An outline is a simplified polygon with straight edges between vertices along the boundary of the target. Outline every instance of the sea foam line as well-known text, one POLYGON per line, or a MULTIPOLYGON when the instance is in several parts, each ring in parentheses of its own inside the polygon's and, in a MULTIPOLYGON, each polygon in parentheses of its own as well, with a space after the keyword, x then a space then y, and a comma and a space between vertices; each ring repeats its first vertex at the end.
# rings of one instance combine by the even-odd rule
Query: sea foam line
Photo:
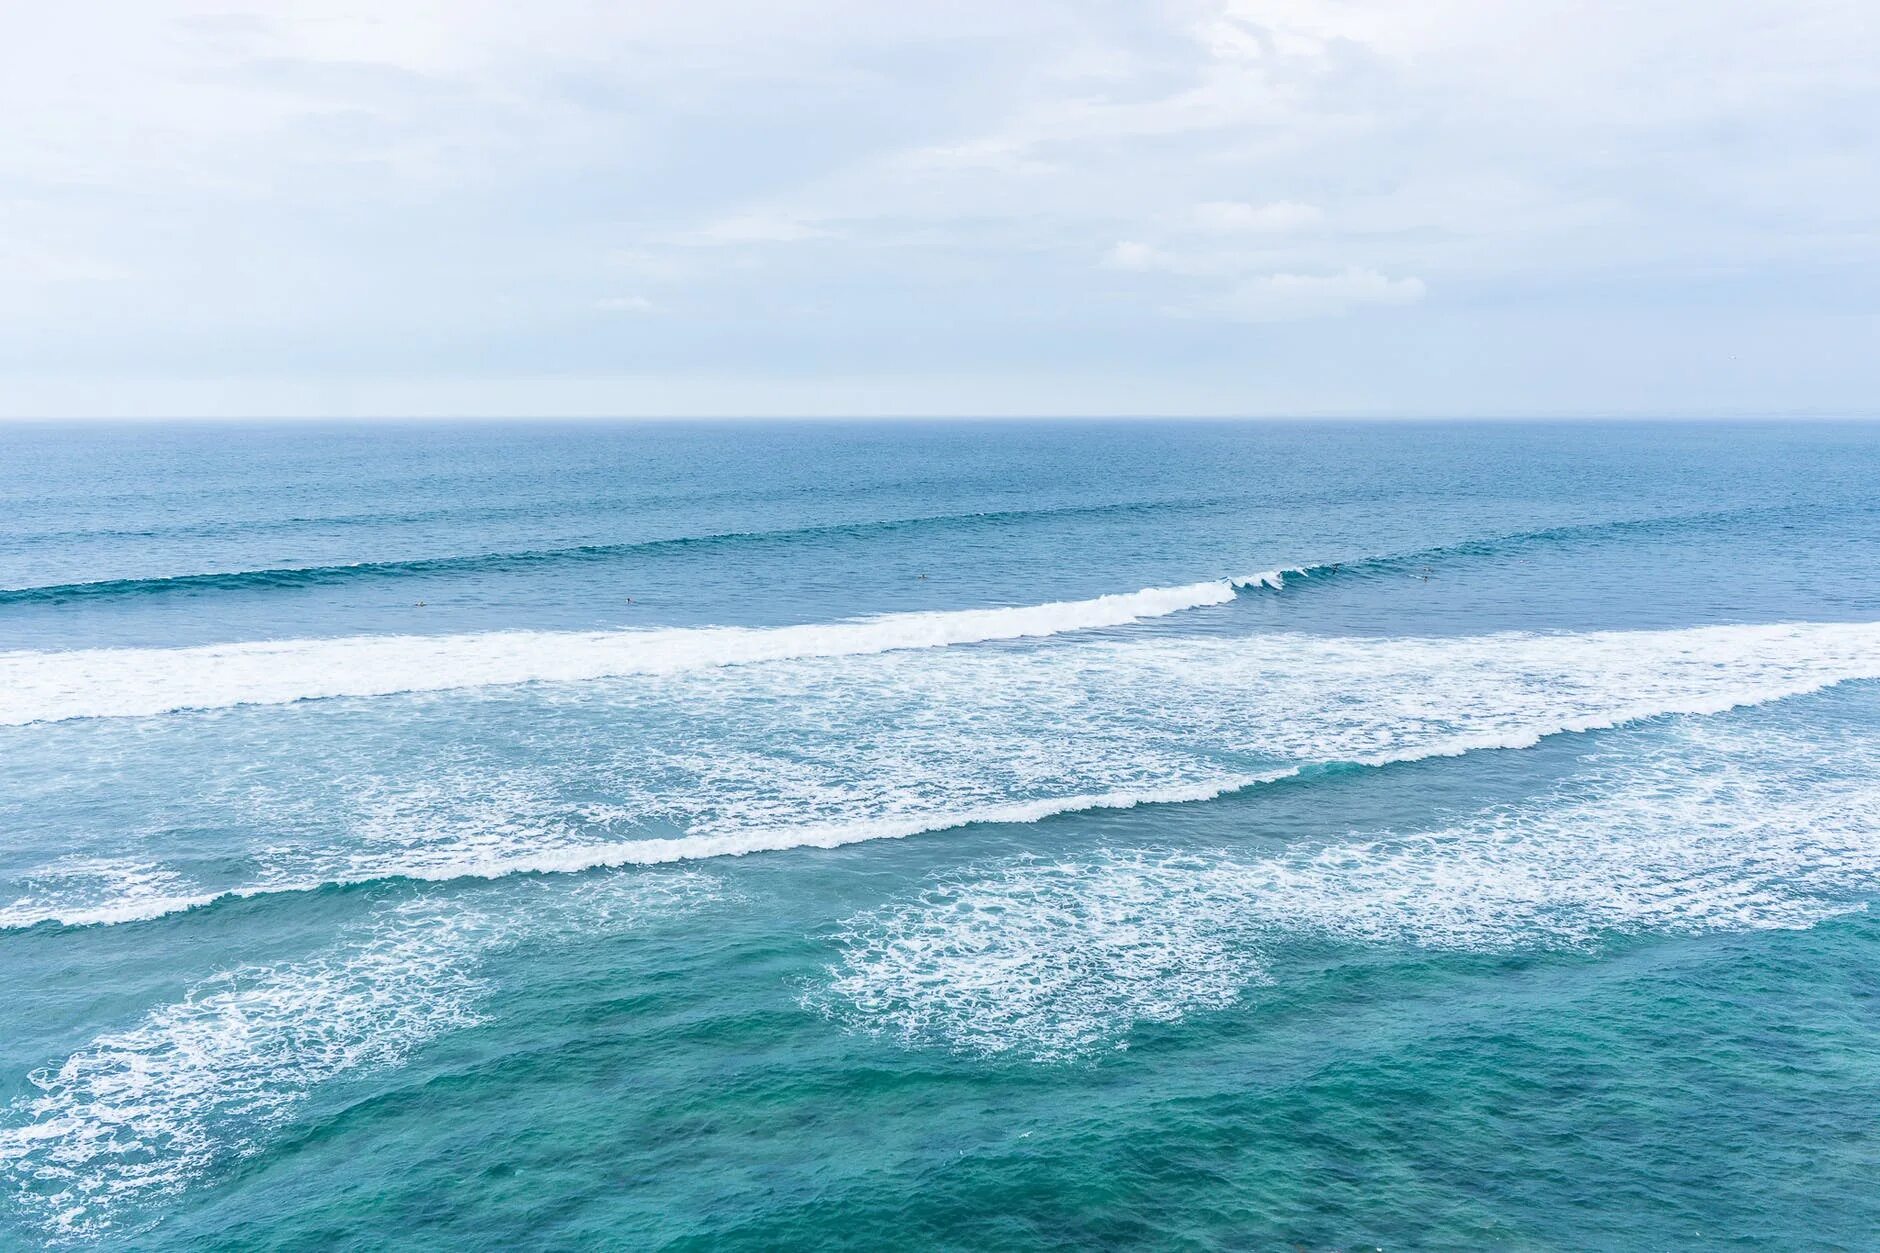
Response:
POLYGON ((143 921, 223 902, 358 886, 381 881, 447 882, 516 876, 577 874, 606 869, 644 867, 797 849, 831 849, 874 840, 898 839, 980 824, 1027 824, 1068 813, 1203 801, 1303 773, 1303 766, 1257 774, 1239 774, 1194 784, 1043 799, 910 818, 769 828, 734 833, 608 842, 441 865, 391 862, 352 874, 247 885, 224 891, 122 898, 105 905, 74 908, 18 906, 0 912, 0 932, 39 925, 94 926, 143 921))
POLYGON ((1819 677, 1712 695, 1692 695, 1490 733, 1463 733, 1401 750, 1300 763, 1263 772, 1235 773, 1160 787, 1112 790, 896 818, 769 827, 723 833, 598 843, 445 863, 386 860, 363 865, 357 872, 246 885, 222 891, 169 895, 152 894, 75 907, 22 902, 0 913, 0 932, 39 925, 94 926, 143 921, 226 902, 390 881, 444 882, 528 875, 563 875, 807 849, 831 849, 864 842, 906 838, 978 825, 1035 823, 1065 814, 1203 802, 1341 765, 1365 770, 1492 751, 1524 750, 1555 736, 1591 733, 1667 716, 1708 716, 1811 694, 1861 676, 1819 677))
POLYGON ((1046 636, 1128 624, 1231 601, 1239 588, 1281 587, 1287 571, 1274 570, 1238 579, 1214 580, 1079 600, 997 608, 899 613, 839 622, 762 628, 734 627, 639 629, 591 632, 503 631, 430 636, 382 635, 261 641, 169 648, 114 648, 0 652, 0 727, 79 718, 151 716, 185 710, 531 683, 582 681, 636 674, 657 674, 779 660, 847 656, 1046 636))

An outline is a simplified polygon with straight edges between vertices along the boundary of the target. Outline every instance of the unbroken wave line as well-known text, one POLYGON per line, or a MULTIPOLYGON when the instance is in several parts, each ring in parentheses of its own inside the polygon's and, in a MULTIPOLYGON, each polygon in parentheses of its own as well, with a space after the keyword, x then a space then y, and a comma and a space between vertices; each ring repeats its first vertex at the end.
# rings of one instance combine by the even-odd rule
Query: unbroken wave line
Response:
POLYGON ((176 711, 542 682, 573 682, 636 674, 657 674, 787 659, 846 656, 1046 636, 1128 624, 1233 600, 1239 588, 1282 585, 1287 571, 1268 571, 1257 575, 1028 606, 892 614, 841 622, 764 628, 728 627, 645 629, 592 632, 505 631, 435 636, 367 636, 260 641, 171 648, 114 648, 0 653, 0 726, 83 718, 155 716, 176 711))
POLYGON ((864 536, 943 526, 993 526, 1044 519, 1213 508, 1223 502, 1164 500, 1018 510, 966 512, 748 531, 732 531, 624 542, 384 560, 198 572, 0 588, 0 606, 47 605, 171 594, 296 589, 362 581, 390 580, 434 575, 509 572, 545 567, 602 563, 628 558, 724 547, 792 543, 807 539, 864 536))
MULTIPOLYGON (((1205 510, 1234 502, 1230 499, 1129 501, 1092 505, 967 512, 660 538, 639 541, 312 565, 210 571, 0 588, 0 606, 57 604, 170 594, 309 588, 356 581, 393 580, 431 575, 510 572, 543 567, 590 564, 683 551, 874 535, 934 527, 996 526, 1040 520, 1205 510)), ((1663 533, 1796 512, 1796 506, 1763 507, 1581 523, 1469 539, 1404 552, 1367 555, 1302 567, 1294 572, 1316 576, 1338 573, 1395 573, 1445 558, 1494 556, 1558 543, 1663 533)))
POLYGON ((1349 758, 1304 762, 1259 773, 1231 773, 1167 786, 1053 797, 908 817, 764 828, 729 833, 600 843, 445 864, 386 862, 351 874, 249 885, 210 893, 141 896, 96 906, 19 908, 0 914, 0 930, 17 930, 39 925, 92 926, 144 921, 224 902, 357 886, 386 881, 445 882, 642 867, 802 849, 831 849, 859 843, 904 838, 979 825, 1035 823, 1067 814, 1206 802, 1286 780, 1322 774, 1344 768, 1366 770, 1486 752, 1528 749, 1556 736, 1588 734, 1668 716, 1708 716, 1812 694, 1858 678, 1880 676, 1878 666, 1872 675, 1825 676, 1718 694, 1693 695, 1490 734, 1460 734, 1428 744, 1349 758))

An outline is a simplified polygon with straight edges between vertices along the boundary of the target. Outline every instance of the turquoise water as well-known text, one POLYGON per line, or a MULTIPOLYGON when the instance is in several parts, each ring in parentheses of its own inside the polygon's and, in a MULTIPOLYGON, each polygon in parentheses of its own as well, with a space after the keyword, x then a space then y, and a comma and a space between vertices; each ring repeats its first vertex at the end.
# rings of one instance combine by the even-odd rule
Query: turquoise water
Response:
POLYGON ((0 1244, 190 1248, 1452 1248, 1872 1247, 1880 1214, 1880 628, 1880 425, 965 424, 0 427, 0 1244))

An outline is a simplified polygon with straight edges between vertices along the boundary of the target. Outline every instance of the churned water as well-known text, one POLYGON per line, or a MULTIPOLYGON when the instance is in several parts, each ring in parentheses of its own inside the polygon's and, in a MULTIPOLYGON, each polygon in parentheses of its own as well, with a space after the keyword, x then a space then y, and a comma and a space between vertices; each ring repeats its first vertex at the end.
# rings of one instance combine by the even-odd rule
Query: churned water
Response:
POLYGON ((1872 1247, 1880 1222, 1880 678, 1880 425, 1009 424, 0 427, 0 1243, 180 1248, 1872 1247))

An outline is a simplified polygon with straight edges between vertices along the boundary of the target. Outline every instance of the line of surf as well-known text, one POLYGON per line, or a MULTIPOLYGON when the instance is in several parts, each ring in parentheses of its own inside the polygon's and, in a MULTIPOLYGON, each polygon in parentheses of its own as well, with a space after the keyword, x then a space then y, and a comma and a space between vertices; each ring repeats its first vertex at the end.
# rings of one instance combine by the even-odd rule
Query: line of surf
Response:
POLYGON ((1800 697, 1880 675, 1880 665, 1873 674, 1819 678, 1712 695, 1673 699, 1494 734, 1462 734, 1412 748, 1348 758, 1303 762, 1262 772, 1238 772, 1165 786, 1050 797, 908 817, 760 828, 744 831, 598 843, 445 864, 389 864, 350 874, 248 885, 221 891, 157 896, 67 909, 51 906, 0 914, 0 932, 44 925, 83 927, 146 921, 222 903, 397 881, 432 883, 498 879, 520 875, 566 875, 801 850, 825 850, 878 840, 901 839, 982 825, 1032 824, 1060 816, 1152 806, 1204 803, 1281 782, 1346 769, 1364 771, 1491 752, 1527 750, 1555 737, 1595 733, 1672 716, 1711 716, 1800 697))
POLYGON ((0 727, 81 718, 152 716, 187 710, 532 683, 586 681, 635 674, 660 674, 769 661, 857 655, 1038 637, 1125 625, 1233 600, 1239 588, 1282 585, 1286 571, 1027 606, 899 613, 837 622, 775 627, 706 627, 598 631, 503 631, 447 635, 373 635, 159 648, 117 648, 0 652, 0 727))

